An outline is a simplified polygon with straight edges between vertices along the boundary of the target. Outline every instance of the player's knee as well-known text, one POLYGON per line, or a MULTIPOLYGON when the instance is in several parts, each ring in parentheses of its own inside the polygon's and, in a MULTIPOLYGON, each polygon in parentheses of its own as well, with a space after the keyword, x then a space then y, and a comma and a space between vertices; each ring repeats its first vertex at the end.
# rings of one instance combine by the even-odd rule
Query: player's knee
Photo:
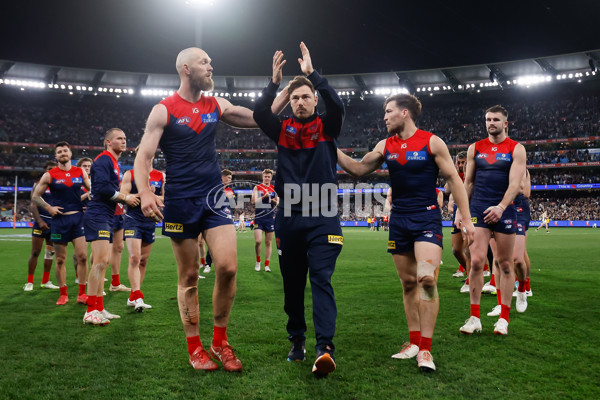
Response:
POLYGON ((130 252, 129 259, 130 264, 132 267, 136 267, 140 265, 141 261, 141 257, 139 254, 131 253, 130 252))
POLYGON ((139 262, 139 268, 146 268, 148 260, 148 258, 146 257, 142 257, 139 262))
POLYGON ((401 280, 403 291, 406 294, 410 293, 417 289, 418 285, 417 280, 412 278, 409 278, 405 279, 401 279, 401 280))
POLYGON ((76 255, 76 260, 79 265, 86 265, 87 263, 87 255, 86 253, 82 253, 78 255, 76 255))
POLYGON ((502 259, 498 261, 498 268, 505 274, 509 274, 511 271, 514 265, 512 259, 502 259))
POLYGON ((225 263, 217 266, 216 267, 216 274, 220 280, 231 280, 235 279, 237 272, 237 267, 235 263, 225 263))
POLYGON ((435 300, 437 297, 437 287, 435 277, 435 272, 436 266, 428 261, 418 261, 417 266, 417 277, 419 284, 420 291, 420 295, 421 299, 428 301, 435 300))
POLYGON ((472 256, 471 259, 471 270, 475 272, 479 272, 482 271, 484 266, 486 262, 485 258, 478 257, 476 256, 472 256))

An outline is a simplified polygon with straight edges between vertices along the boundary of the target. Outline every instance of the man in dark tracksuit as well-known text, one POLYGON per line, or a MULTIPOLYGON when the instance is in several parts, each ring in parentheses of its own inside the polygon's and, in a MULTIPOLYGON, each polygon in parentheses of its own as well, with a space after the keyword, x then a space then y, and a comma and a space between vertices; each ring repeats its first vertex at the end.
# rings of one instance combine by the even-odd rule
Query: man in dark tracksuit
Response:
POLYGON ((287 328, 292 347, 288 355, 288 361, 303 361, 305 357, 305 332, 307 328, 304 315, 304 295, 307 271, 310 276, 313 300, 313 318, 316 334, 316 360, 312 370, 316 375, 323 376, 335 370, 333 337, 337 312, 331 280, 337 258, 344 243, 337 212, 336 147, 335 139, 339 136, 344 116, 343 103, 332 87, 313 69, 308 48, 301 42, 302 57, 299 61, 301 69, 307 78, 300 76, 291 81, 287 89, 294 116, 283 120, 270 111, 282 78, 283 52, 277 51, 273 58, 273 78, 256 102, 254 118, 259 126, 278 146, 278 167, 275 189, 281 199, 275 222, 275 234, 284 286, 285 300, 284 308, 288 316, 287 328), (316 113, 316 88, 325 104, 326 114, 316 113))

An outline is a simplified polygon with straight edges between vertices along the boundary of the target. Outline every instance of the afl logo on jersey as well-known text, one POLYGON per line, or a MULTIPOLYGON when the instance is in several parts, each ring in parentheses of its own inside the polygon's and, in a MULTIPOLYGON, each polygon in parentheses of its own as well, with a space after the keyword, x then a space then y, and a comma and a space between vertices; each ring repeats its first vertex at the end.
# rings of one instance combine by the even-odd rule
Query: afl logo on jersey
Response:
POLYGON ((191 120, 190 117, 184 116, 186 117, 182 117, 178 119, 177 118, 176 124, 180 125, 184 125, 188 124, 191 120))
POLYGON ((477 158, 487 158, 488 156, 488 154, 486 153, 481 153, 477 155, 477 158))
POLYGON ((396 153, 392 153, 388 155, 387 158, 388 161, 392 161, 398 159, 398 154, 396 153))
POLYGON ((218 122, 218 120, 216 112, 212 112, 214 113, 202 114, 201 115, 201 119, 203 123, 214 123, 218 122))

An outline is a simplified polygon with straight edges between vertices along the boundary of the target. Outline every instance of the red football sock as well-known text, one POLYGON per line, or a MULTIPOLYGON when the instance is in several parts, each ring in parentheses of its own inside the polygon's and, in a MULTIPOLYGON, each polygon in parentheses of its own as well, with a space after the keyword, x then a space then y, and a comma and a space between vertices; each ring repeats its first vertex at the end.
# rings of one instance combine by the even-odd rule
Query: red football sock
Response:
POLYGON ((469 278, 468 276, 465 282, 466 285, 469 285, 469 278))
POLYGON ((222 347, 222 343, 227 341, 227 337, 226 332, 227 327, 220 327, 214 326, 214 331, 212 344, 216 347, 222 347))
POLYGON ((527 278, 525 282, 526 284, 526 291, 531 291, 530 280, 530 278, 527 278))
POLYGON ((95 310, 97 296, 90 296, 92 295, 88 296, 87 307, 87 312, 91 312, 91 311, 95 310))
POLYGON ((427 338, 422 336, 420 341, 419 348, 420 351, 429 351, 431 350, 432 338, 427 338))
POLYGON ((120 275, 118 274, 114 274, 116 275, 112 275, 112 280, 111 285, 114 286, 119 286, 121 284, 120 281, 120 275))
POLYGON ((421 336, 420 331, 409 331, 409 340, 411 344, 419 346, 421 341, 421 336))
POLYGON ((186 337, 186 339, 188 347, 188 352, 191 356, 195 350, 199 347, 202 348, 202 345, 199 336, 195 336, 193 337, 186 337))
POLYGON ((465 272, 466 271, 464 267, 461 265, 460 264, 458 270, 462 272, 465 272))
POLYGON ((49 272, 44 271, 43 273, 42 282, 40 283, 44 284, 48 282, 49 280, 50 272, 48 271, 49 272))
POLYGON ((518 280, 520 281, 518 281, 519 283, 518 288, 518 292, 524 292, 525 290, 525 285, 526 287, 525 281, 518 280))
POLYGON ((97 296, 96 299, 96 305, 95 309, 99 311, 100 311, 104 310, 103 297, 104 296, 97 296))
POLYGON ((261 262, 261 257, 259 256, 257 256, 256 259, 257 262, 261 262))
POLYGON ((501 291, 498 287, 497 289, 497 301, 498 305, 499 305, 503 304, 501 302, 501 291))
POLYGON ((270 262, 270 260, 266 260, 265 263, 265 267, 268 267, 270 262))
POLYGON ((63 286, 59 288, 60 294, 62 296, 67 296, 67 286, 63 286))
POLYGON ((484 269, 482 270, 487 271, 489 270, 489 266, 490 265, 486 264, 484 265, 484 269))
POLYGON ((495 283, 495 275, 493 274, 492 273, 491 278, 489 283, 490 285, 495 287, 496 286, 495 283))
POLYGON ((509 315, 511 307, 503 304, 501 306, 501 313, 499 318, 502 318, 509 322, 509 315))
POLYGON ((78 285, 79 289, 78 294, 79 296, 84 295, 85 295, 86 291, 86 285, 84 284, 80 284, 78 285))
POLYGON ((201 260, 201 265, 206 265, 206 263, 205 258, 201 258, 200 262, 201 260))
POLYGON ((133 290, 131 290, 130 293, 130 295, 128 300, 131 301, 135 301, 136 299, 135 294, 133 290))
POLYGON ((28 275, 27 279, 27 283, 32 283, 33 285, 34 279, 34 275, 32 274, 33 275, 28 275))
POLYGON ((130 296, 130 300, 133 301, 138 299, 141 298, 143 299, 144 297, 141 291, 142 290, 135 290, 137 291, 132 291, 130 296))
POLYGON ((480 318, 480 305, 478 304, 471 304, 470 307, 470 315, 475 317, 480 318))

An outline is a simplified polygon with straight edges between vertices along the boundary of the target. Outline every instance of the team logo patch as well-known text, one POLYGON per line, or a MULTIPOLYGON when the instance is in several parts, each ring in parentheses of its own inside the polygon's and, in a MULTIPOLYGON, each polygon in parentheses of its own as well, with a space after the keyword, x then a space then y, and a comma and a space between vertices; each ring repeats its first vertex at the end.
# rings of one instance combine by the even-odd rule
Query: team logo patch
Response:
POLYGON ((191 118, 186 116, 184 117, 180 117, 182 118, 177 119, 176 124, 179 125, 184 125, 188 124, 191 120, 191 118))
POLYGON ((398 154, 396 153, 392 153, 387 156, 387 160, 390 161, 396 160, 398 158, 398 154))
POLYGON ((51 240, 58 240, 62 239, 62 235, 60 234, 51 234, 51 240))
POLYGON ((434 237, 433 236, 433 232, 429 231, 424 231, 423 233, 425 237, 430 238, 434 237))
POLYGON ((407 152, 406 155, 406 160, 411 161, 422 161, 427 160, 427 152, 425 151, 415 151, 413 152, 407 152))
POLYGON ((99 231, 98 232, 98 237, 103 238, 110 238, 110 232, 105 230, 101 230, 99 231))
POLYGON ((124 235, 125 236, 134 236, 135 234, 135 230, 125 230, 124 235))
POLYGON ((496 156, 496 161, 504 161, 508 162, 512 161, 512 159, 511 154, 507 153, 497 153, 496 156))
POLYGON ((164 227, 165 225, 165 230, 166 232, 170 232, 183 233, 183 224, 177 223, 171 223, 165 222, 164 227))
POLYGON ((513 220, 512 222, 512 219, 506 219, 502 222, 505 224, 512 224, 513 220))
POLYGON ((390 241, 388 241, 388 247, 386 247, 390 250, 395 250, 396 248, 396 242, 392 240, 390 241))
POLYGON ((201 114, 201 119, 203 123, 214 123, 218 122, 217 113, 215 112, 211 113, 205 114, 201 114))
POLYGON ((63 179, 58 179, 60 180, 56 180, 56 184, 60 184, 65 183, 65 180, 63 179))
POLYGON ((328 235, 328 243, 337 244, 343 245, 343 236, 337 235, 328 235))
POLYGON ((297 133, 297 129, 292 126, 287 126, 285 131, 292 134, 296 134, 297 133))

